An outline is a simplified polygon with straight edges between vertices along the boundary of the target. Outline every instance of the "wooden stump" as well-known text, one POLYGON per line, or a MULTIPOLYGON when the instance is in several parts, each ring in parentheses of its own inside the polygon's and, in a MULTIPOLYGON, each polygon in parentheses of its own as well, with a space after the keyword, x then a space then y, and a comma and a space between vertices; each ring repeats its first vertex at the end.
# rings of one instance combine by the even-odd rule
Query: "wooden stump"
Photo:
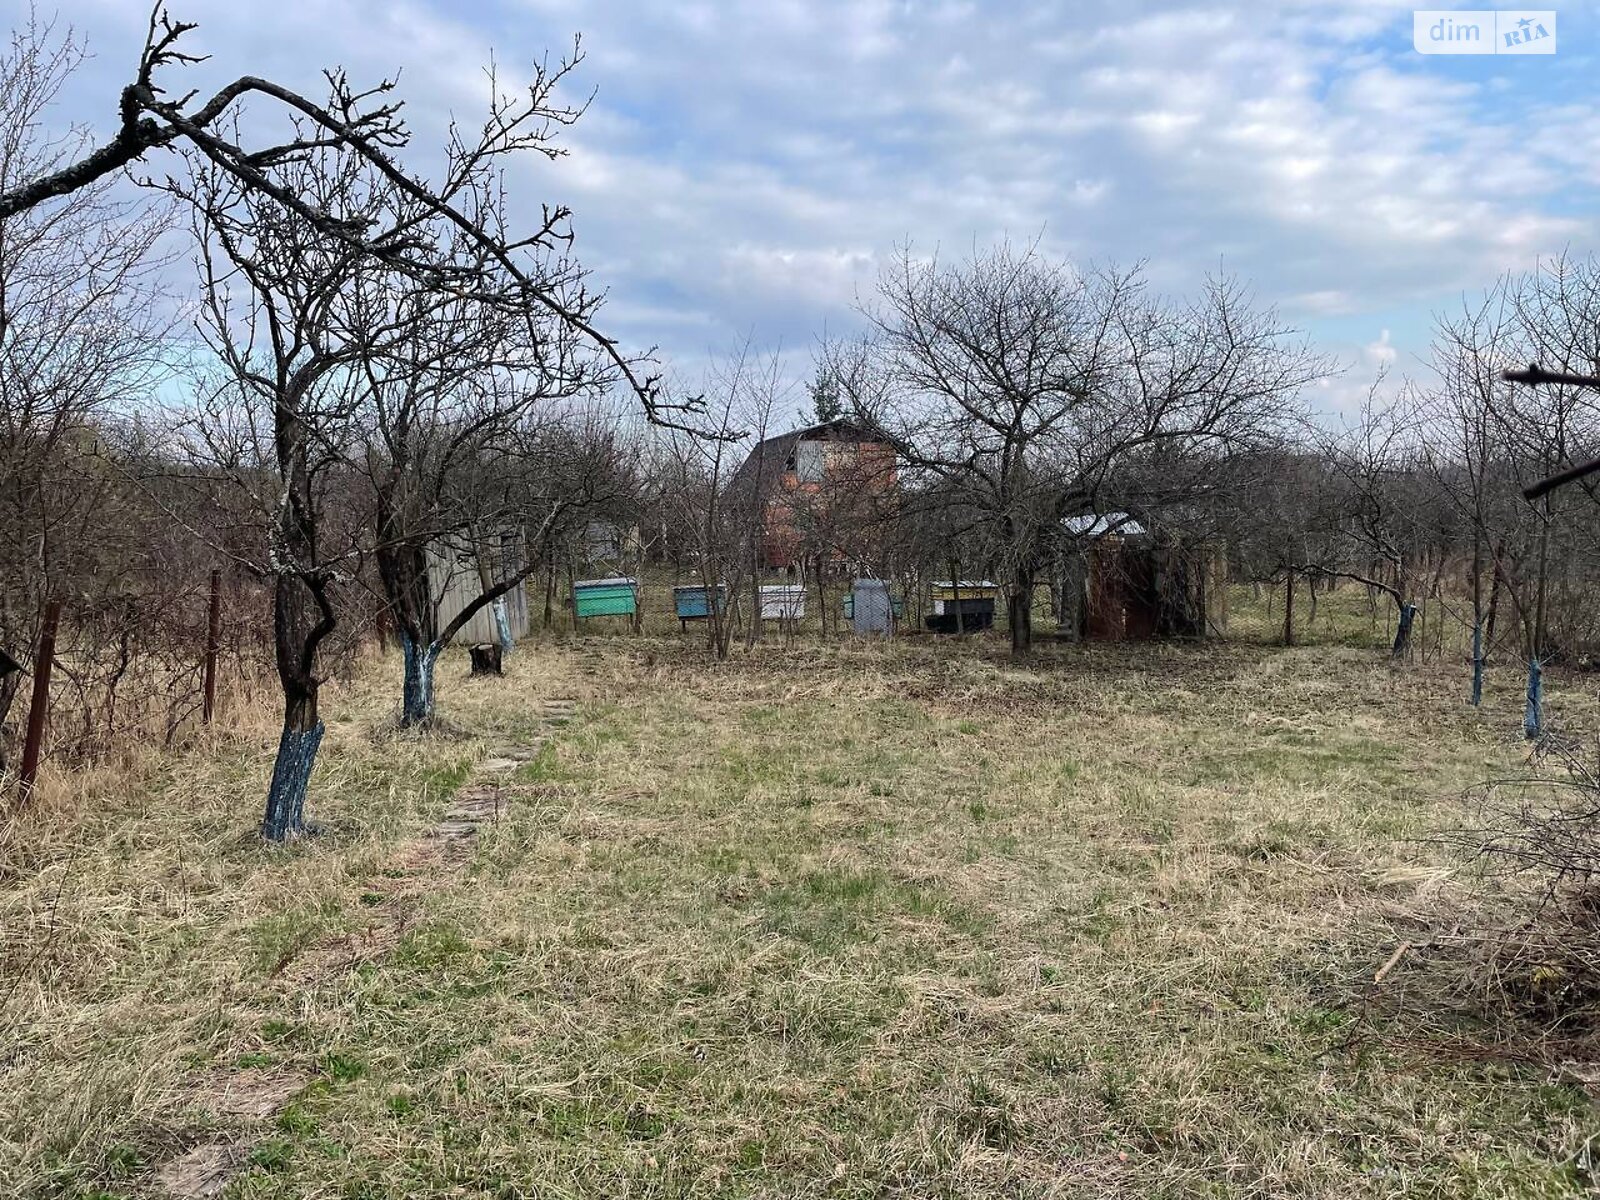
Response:
POLYGON ((489 675, 503 675, 502 650, 498 644, 488 643, 471 646, 469 651, 472 676, 489 675))

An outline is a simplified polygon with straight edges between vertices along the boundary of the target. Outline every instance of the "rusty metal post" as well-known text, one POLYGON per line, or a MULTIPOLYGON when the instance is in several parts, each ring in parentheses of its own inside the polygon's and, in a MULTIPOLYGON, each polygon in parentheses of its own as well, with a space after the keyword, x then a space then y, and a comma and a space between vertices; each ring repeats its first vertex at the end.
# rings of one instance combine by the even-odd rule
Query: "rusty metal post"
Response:
POLYGON ((204 679, 203 724, 211 723, 215 710, 216 680, 217 661, 220 648, 221 634, 221 570, 213 568, 210 583, 207 638, 204 665, 204 679))
POLYGON ((50 601, 45 608, 38 646, 33 665, 34 681, 22 761, 18 802, 27 801, 35 787, 49 703, 49 684, 55 653, 56 638, 61 608, 61 601, 50 601))
POLYGON ((1283 644, 1287 647, 1294 647, 1294 594, 1295 572, 1291 569, 1286 571, 1285 582, 1285 597, 1283 639, 1283 644))

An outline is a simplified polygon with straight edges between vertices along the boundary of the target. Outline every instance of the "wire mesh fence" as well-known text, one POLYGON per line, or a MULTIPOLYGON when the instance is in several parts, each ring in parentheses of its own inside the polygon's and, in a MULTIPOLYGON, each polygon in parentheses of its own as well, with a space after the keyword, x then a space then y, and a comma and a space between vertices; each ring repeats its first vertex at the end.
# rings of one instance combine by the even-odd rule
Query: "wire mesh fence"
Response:
MULTIPOLYGON (((213 663, 210 691, 226 704, 249 706, 266 697, 276 703, 270 588, 252 579, 200 579, 148 594, 65 604, 57 634, 49 694, 46 755, 57 764, 91 761, 130 743, 167 746, 208 717, 207 663, 213 663)), ((734 642, 768 644, 853 636, 866 631, 856 611, 860 590, 849 574, 801 577, 775 571, 708 588, 693 572, 651 566, 633 575, 586 581, 580 572, 531 578, 525 587, 530 630, 596 636, 675 636, 691 641, 708 639, 712 605, 732 628, 734 642)), ((1203 617, 1185 639, 1267 646, 1329 646, 1388 653, 1395 645, 1400 610, 1389 592, 1353 580, 1297 577, 1259 581, 1224 580, 1207 594, 1203 617)), ((1005 644, 1011 636, 1008 589, 986 576, 959 580, 912 573, 870 583, 885 596, 878 634, 931 639, 955 633, 1005 644)), ((1473 661, 1472 602, 1437 589, 1419 596, 1405 656, 1410 661, 1473 661)), ((1079 620, 1056 580, 1035 588, 1031 617, 1036 642, 1142 641, 1167 636, 1157 624, 1123 623, 1117 636, 1105 636, 1106 623, 1079 620)), ((14 772, 30 710, 28 676, 36 661, 12 678, 14 694, 4 729, 4 762, 14 772)), ((365 639, 381 644, 381 603, 366 595, 345 614, 341 656, 365 639)), ((1507 619, 1485 631, 1485 657, 1520 659, 1519 627, 1507 619)))
MULTIPOLYGON (((1255 644, 1333 645, 1385 649, 1394 643, 1399 612, 1386 593, 1347 581, 1310 583, 1300 578, 1292 588, 1285 582, 1227 582, 1190 636, 1255 644)), ((842 635, 852 633, 853 580, 847 576, 801 579, 781 573, 763 574, 719 591, 729 618, 744 636, 755 623, 761 637, 842 635), (780 608, 772 597, 780 590, 789 594, 780 608)), ((693 633, 706 613, 683 614, 680 598, 685 591, 705 588, 703 581, 693 574, 647 571, 631 576, 607 576, 603 583, 632 579, 636 606, 623 613, 588 612, 561 588, 530 603, 535 628, 594 633, 693 633)), ((950 622, 937 620, 952 604, 949 580, 928 575, 905 575, 888 579, 897 635, 929 635, 956 630, 950 622)), ((1441 598, 1421 598, 1413 643, 1418 652, 1425 643, 1429 655, 1471 649, 1470 609, 1441 598)), ((1071 609, 1048 583, 1035 588, 1031 613, 1035 637, 1051 641, 1143 640, 1165 636, 1157 626, 1108 637, 1094 628, 1072 627, 1071 609)), ((962 629, 1006 639, 1010 632, 1008 588, 976 573, 962 582, 959 604, 984 610, 988 618, 962 629)))
POLYGON ((259 583, 220 580, 171 581, 157 593, 133 591, 110 597, 68 599, 46 606, 28 662, 18 662, 8 682, 10 704, 3 728, 5 767, 17 770, 24 756, 24 731, 34 728, 42 741, 35 753, 58 765, 94 761, 132 745, 170 746, 181 732, 207 720, 220 690, 225 703, 250 705, 272 664, 270 594, 259 583), (35 684, 47 668, 47 684, 41 696, 35 684), (35 720, 36 698, 44 700, 44 717, 35 720))

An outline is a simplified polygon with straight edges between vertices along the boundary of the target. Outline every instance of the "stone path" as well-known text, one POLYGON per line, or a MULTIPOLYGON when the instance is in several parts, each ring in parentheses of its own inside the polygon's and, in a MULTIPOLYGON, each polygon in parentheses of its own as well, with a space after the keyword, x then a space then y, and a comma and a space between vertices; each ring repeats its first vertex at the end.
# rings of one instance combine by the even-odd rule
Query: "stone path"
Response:
MULTIPOLYGON (((366 930, 325 940, 277 967, 292 987, 309 986, 392 952, 412 924, 426 894, 437 889, 473 857, 481 829, 498 821, 515 795, 510 775, 540 754, 549 740, 574 715, 575 701, 558 697, 541 703, 539 731, 528 745, 495 747, 453 796, 450 806, 433 828, 400 848, 390 869, 366 885, 365 895, 377 897, 366 930)), ((285 1068, 248 1068, 215 1072, 198 1080, 192 1094, 192 1106, 241 1123, 239 1133, 192 1146, 155 1170, 156 1194, 178 1200, 210 1200, 223 1192, 229 1181, 249 1164, 250 1143, 258 1139, 260 1125, 276 1117, 311 1080, 305 1073, 285 1068)))

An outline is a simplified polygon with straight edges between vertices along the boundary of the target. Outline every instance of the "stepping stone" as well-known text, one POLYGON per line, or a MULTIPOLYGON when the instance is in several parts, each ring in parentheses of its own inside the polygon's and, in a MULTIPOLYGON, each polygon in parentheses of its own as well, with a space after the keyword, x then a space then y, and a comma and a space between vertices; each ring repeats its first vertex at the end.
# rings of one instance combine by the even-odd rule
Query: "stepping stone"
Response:
POLYGON ((167 1195, 182 1200, 207 1200, 221 1195, 230 1179, 239 1172, 245 1160, 243 1151, 233 1143, 218 1142, 198 1146, 163 1166, 157 1173, 157 1182, 167 1195))
POLYGON ((200 1090, 200 1100, 210 1110, 220 1115, 262 1119, 278 1113, 293 1095, 306 1086, 308 1078, 295 1072, 278 1069, 247 1068, 239 1071, 216 1074, 206 1080, 200 1090))
POLYGON ((482 770, 490 772, 503 772, 513 770, 525 760, 512 757, 493 757, 485 760, 481 765, 482 770))
POLYGON ((445 815, 445 820, 471 821, 480 823, 497 819, 499 811, 499 795, 492 792, 487 794, 477 794, 460 797, 457 802, 445 815))

